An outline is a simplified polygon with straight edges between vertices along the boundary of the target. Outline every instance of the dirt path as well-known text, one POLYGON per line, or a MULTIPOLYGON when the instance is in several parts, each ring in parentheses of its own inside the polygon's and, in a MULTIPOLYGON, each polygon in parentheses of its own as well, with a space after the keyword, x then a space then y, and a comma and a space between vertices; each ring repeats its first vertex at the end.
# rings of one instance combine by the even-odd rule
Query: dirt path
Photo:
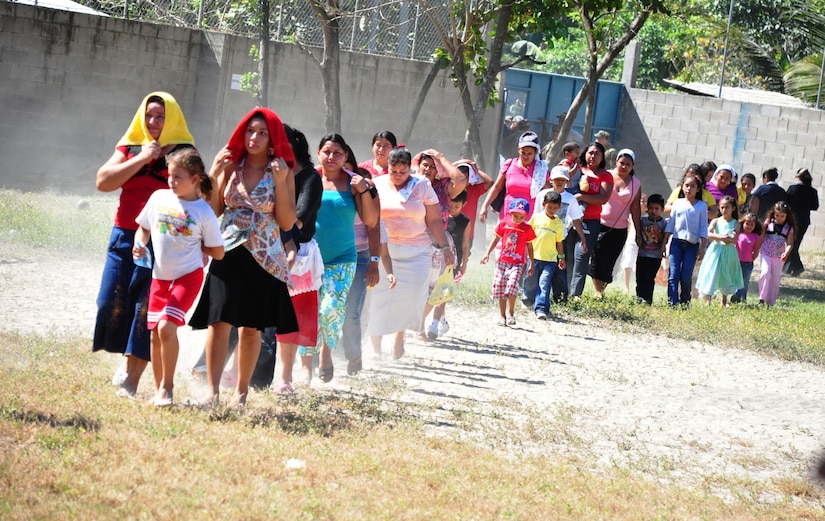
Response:
MULTIPOLYGON (((592 462, 593 466, 628 465, 659 479, 692 482, 716 476, 735 476, 760 481, 775 478, 803 478, 825 443, 825 370, 802 364, 782 362, 750 353, 649 335, 630 336, 576 322, 538 322, 522 311, 517 328, 496 327, 493 306, 483 310, 451 310, 452 328, 445 338, 426 344, 408 338, 407 355, 401 362, 378 361, 365 354, 365 372, 354 378, 346 377, 342 362, 334 380, 326 388, 363 391, 389 377, 407 387, 400 400, 428 405, 443 428, 461 422, 474 424, 493 443, 499 438, 502 447, 512 451, 555 450, 592 462), (545 420, 540 429, 533 419, 545 420)), ((91 335, 102 259, 67 260, 57 264, 46 263, 44 257, 16 257, 0 253, 0 323, 3 330, 61 332, 91 335)), ((182 374, 191 364, 203 343, 203 332, 182 331, 182 374)), ((101 363, 116 364, 116 358, 101 354, 101 363)))

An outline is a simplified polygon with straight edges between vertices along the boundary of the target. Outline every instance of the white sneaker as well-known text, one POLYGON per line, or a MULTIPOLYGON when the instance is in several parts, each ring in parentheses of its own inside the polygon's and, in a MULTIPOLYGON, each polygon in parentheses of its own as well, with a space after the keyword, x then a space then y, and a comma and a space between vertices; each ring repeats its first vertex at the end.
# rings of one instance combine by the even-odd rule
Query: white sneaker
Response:
POLYGON ((113 386, 120 387, 123 383, 128 377, 128 373, 126 371, 123 366, 119 366, 112 379, 113 386))
POLYGON ((433 340, 435 340, 439 335, 439 326, 438 322, 433 321, 430 325, 427 330, 427 335, 428 339, 433 340))
POLYGON ((506 322, 508 326, 512 326, 516 325, 516 320, 514 316, 515 315, 509 315, 506 322))
POLYGON ((443 318, 439 321, 438 326, 438 335, 440 336, 444 336, 450 329, 450 327, 446 319, 443 318))

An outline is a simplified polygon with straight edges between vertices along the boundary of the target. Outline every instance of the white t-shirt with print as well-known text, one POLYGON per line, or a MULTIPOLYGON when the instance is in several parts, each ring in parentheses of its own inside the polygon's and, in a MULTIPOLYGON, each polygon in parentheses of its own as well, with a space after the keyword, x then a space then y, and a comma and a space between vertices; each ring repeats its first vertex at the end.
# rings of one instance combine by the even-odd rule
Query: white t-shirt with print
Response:
POLYGON ((204 267, 201 244, 209 247, 222 246, 224 242, 221 235, 219 222, 210 205, 200 198, 194 201, 181 200, 169 189, 162 189, 153 193, 145 206, 136 219, 138 225, 150 231, 154 255, 153 278, 161 280, 174 280, 204 267))

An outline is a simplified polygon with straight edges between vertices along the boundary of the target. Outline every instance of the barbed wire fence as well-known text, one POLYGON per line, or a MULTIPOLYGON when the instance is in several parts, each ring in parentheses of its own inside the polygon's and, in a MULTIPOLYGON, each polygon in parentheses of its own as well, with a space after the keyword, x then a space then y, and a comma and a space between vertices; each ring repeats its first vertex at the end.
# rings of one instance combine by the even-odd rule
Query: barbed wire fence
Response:
MULTIPOLYGON (((341 50, 420 61, 432 61, 434 52, 442 43, 424 9, 431 9, 439 19, 447 19, 447 4, 439 2, 424 8, 416 1, 386 0, 343 0, 338 4, 339 42, 341 50)), ((75 0, 85 6, 113 17, 228 33, 246 37, 258 38, 258 0, 75 0)), ((310 47, 323 47, 323 29, 308 0, 273 0, 270 4, 270 34, 273 41, 301 44, 310 47)))

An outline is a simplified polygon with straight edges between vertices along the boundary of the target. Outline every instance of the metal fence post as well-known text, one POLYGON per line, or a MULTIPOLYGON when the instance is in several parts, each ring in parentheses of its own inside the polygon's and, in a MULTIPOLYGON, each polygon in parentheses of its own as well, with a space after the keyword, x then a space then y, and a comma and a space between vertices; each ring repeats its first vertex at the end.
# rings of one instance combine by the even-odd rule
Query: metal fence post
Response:
POLYGON ((123 17, 128 20, 129 19, 128 10, 128 6, 129 0, 124 0, 123 13, 123 17))
POLYGON ((203 23, 204 2, 207 0, 199 0, 197 24, 198 28, 201 28, 203 23))

